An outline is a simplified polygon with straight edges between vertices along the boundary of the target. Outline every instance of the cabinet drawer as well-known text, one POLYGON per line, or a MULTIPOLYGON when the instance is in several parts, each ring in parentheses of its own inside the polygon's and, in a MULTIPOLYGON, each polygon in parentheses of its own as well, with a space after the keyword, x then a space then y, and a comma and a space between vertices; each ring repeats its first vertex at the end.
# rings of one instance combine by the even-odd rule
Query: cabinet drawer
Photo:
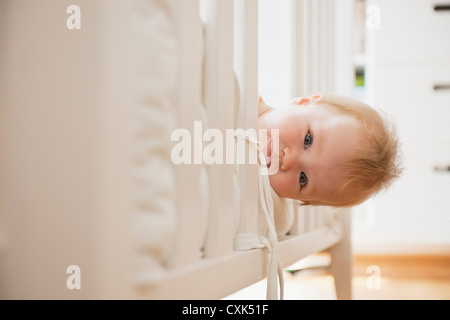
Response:
POLYGON ((375 41, 374 49, 376 57, 382 61, 386 60, 405 61, 417 61, 450 60, 450 10, 435 10, 435 7, 441 3, 449 6, 450 2, 419 0, 379 0, 372 3, 379 8, 379 28, 370 29, 368 36, 375 41))
POLYGON ((404 64, 400 66, 384 67, 376 67, 374 71, 374 81, 373 86, 374 106, 386 111, 392 115, 398 126, 400 138, 418 141, 425 143, 429 141, 435 141, 450 142, 450 64, 439 66, 423 66, 412 64, 404 64))
POLYGON ((376 210, 382 215, 386 221, 404 221, 410 223, 413 221, 420 222, 433 222, 438 224, 442 222, 450 222, 450 171, 436 171, 432 168, 438 162, 450 164, 450 145, 442 143, 433 145, 426 147, 413 141, 409 141, 407 145, 405 143, 404 154, 405 159, 404 164, 405 170, 400 180, 396 182, 388 192, 380 195, 376 198, 376 210))
POLYGON ((450 164, 450 90, 446 89, 435 90, 436 85, 446 86, 450 84, 450 65, 438 66, 423 66, 405 63, 400 66, 384 67, 376 67, 373 90, 374 102, 374 107, 384 110, 391 115, 396 123, 404 157, 404 163, 405 171, 400 181, 395 184, 393 190, 384 195, 377 204, 379 211, 392 213, 391 218, 398 218, 402 220, 429 221, 450 221, 450 171, 435 171, 434 167, 438 165, 445 166, 450 164))

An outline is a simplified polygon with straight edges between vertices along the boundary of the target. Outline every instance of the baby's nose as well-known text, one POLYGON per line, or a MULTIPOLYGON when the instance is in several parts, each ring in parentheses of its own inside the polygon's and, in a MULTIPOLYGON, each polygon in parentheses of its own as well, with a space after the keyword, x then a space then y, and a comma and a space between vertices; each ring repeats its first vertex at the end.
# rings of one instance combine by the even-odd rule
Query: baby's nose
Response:
POLYGON ((281 154, 281 164, 280 168, 285 171, 291 169, 296 168, 298 165, 299 154, 298 153, 295 149, 287 147, 286 147, 282 149, 281 154))

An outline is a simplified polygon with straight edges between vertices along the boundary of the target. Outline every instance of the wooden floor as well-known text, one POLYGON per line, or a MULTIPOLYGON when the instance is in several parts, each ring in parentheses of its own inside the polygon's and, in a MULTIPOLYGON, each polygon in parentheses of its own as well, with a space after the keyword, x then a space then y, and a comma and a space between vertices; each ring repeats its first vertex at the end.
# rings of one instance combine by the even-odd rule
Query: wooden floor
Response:
MULTIPOLYGON (((376 300, 380 299, 387 300, 424 300, 428 299, 443 300, 450 300, 450 256, 356 256, 353 265, 353 299, 360 300, 376 300)), ((334 288, 334 282, 332 276, 328 274, 326 266, 329 262, 329 257, 322 254, 311 257, 307 262, 303 261, 298 265, 290 266, 289 270, 301 269, 300 271, 290 272, 285 272, 285 299, 336 299, 334 288)), ((225 298, 228 299, 265 299, 265 280, 225 298)))

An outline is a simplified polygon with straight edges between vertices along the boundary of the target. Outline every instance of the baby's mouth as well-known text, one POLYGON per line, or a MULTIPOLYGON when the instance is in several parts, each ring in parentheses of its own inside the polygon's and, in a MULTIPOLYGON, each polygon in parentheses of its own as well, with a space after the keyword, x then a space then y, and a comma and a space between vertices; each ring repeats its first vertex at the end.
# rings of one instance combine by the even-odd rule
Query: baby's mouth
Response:
POLYGON ((271 138, 268 144, 267 143, 266 154, 266 159, 267 167, 269 168, 271 164, 272 147, 272 140, 271 138))

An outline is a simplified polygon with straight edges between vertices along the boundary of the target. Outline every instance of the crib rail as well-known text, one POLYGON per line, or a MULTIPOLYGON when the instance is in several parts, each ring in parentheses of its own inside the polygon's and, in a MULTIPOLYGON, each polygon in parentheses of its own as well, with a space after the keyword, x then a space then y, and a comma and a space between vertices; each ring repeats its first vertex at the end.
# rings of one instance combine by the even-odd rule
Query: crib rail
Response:
MULTIPOLYGON (((265 253, 264 249, 256 249, 248 251, 236 251, 232 254, 217 258, 202 259, 194 264, 188 265, 172 272, 158 282, 148 283, 141 283, 138 287, 139 298, 150 299, 219 299, 225 296, 265 278, 266 274, 265 253)), ((309 219, 314 221, 315 228, 297 235, 289 235, 280 240, 279 247, 280 257, 282 265, 287 267, 312 254, 336 247, 346 238, 344 234, 348 231, 349 223, 349 216, 337 209, 332 219, 321 224, 313 216, 309 219)), ((344 285, 338 287, 343 291, 338 293, 339 298, 349 299, 348 286, 345 282, 349 279, 344 277, 344 285)), ((335 252, 335 256, 343 255, 344 265, 349 257, 345 255, 345 249, 335 252)), ((337 272, 343 272, 340 268, 337 272)))
MULTIPOLYGON (((233 240, 237 233, 258 233, 258 166, 247 163, 243 165, 213 164, 186 165, 177 167, 177 178, 178 188, 176 233, 166 274, 157 280, 136 282, 139 298, 162 299, 219 299, 266 277, 266 262, 264 249, 255 249, 248 251, 234 251, 233 240)), ((180 66, 178 112, 178 124, 194 134, 193 121, 202 120, 203 129, 217 128, 225 138, 225 129, 236 128, 248 129, 257 127, 257 70, 258 0, 182 0, 177 10, 178 20, 177 31, 181 40, 178 60, 180 66), (198 38, 203 25, 204 39, 198 38)), ((329 70, 332 65, 332 40, 328 34, 333 26, 333 7, 331 1, 293 1, 292 6, 296 13, 307 18, 306 22, 299 19, 293 19, 294 54, 300 54, 302 45, 310 47, 301 59, 297 59, 295 63, 297 70, 292 90, 295 95, 309 94, 323 90, 332 90, 333 81, 329 70)), ((298 206, 296 201, 285 201, 294 217, 294 222, 288 233, 279 240, 279 253, 282 265, 286 267, 311 254, 335 247, 333 252, 342 256, 345 264, 350 257, 346 253, 348 249, 349 218, 347 210, 322 207, 298 206)), ((350 297, 348 285, 339 293, 339 297, 350 297)), ((343 280, 348 282, 350 276, 347 271, 343 280)))

